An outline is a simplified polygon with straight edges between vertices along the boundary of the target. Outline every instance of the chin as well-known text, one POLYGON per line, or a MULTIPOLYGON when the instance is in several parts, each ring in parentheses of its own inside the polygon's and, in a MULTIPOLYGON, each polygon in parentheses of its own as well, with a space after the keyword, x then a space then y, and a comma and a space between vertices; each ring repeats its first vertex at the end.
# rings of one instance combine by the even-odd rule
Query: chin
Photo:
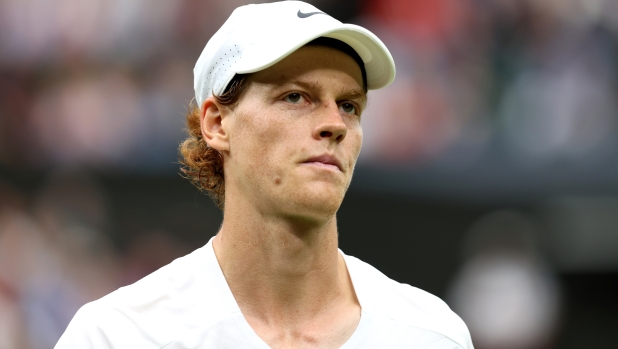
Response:
POLYGON ((344 190, 331 188, 311 188, 308 190, 301 191, 297 197, 291 200, 293 203, 287 206, 289 207, 291 216, 305 217, 305 219, 318 222, 330 220, 337 212, 343 200, 345 192, 344 190))

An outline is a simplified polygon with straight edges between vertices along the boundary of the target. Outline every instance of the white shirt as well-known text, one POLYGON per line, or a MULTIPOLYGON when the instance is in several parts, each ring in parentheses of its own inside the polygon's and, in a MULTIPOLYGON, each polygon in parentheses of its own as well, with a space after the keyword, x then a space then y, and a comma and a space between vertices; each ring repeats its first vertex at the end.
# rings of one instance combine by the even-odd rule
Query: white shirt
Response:
MULTIPOLYGON (((269 349, 268 345, 258 337, 243 316, 233 296, 214 253, 211 239, 206 245, 158 270, 133 284, 119 289, 100 299, 84 305, 77 313, 54 349, 123 349, 127 348, 188 349, 220 348, 224 349, 247 348, 269 349)), ((443 349, 473 349, 468 329, 463 321, 440 299, 424 291, 392 280, 368 264, 342 253, 362 310, 359 324, 354 333, 341 348, 420 348, 443 349)))

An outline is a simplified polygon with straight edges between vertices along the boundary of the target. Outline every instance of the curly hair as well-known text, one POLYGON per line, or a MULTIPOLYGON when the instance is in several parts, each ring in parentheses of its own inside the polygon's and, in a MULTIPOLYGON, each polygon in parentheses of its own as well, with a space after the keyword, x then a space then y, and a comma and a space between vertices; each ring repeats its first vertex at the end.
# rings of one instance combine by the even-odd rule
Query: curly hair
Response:
MULTIPOLYGON (((179 146, 181 170, 184 177, 188 179, 199 189, 208 193, 218 207, 222 210, 224 209, 225 189, 223 159, 222 154, 217 150, 208 146, 203 138, 201 130, 200 113, 200 107, 193 102, 190 102, 188 111, 186 115, 188 136, 179 146)), ((248 75, 238 74, 232 80, 223 94, 218 96, 214 96, 218 103, 226 107, 234 108, 238 103, 247 86, 246 79, 248 75)))

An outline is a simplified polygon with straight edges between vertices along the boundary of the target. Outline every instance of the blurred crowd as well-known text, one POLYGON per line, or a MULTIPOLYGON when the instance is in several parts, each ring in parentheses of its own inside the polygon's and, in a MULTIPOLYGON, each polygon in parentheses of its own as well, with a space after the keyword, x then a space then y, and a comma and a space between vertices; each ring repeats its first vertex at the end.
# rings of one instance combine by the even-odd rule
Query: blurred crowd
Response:
POLYGON ((398 70, 393 88, 376 91, 370 98, 370 107, 365 118, 366 144, 364 158, 370 162, 385 159, 401 163, 422 163, 451 160, 470 163, 492 151, 515 159, 526 166, 549 161, 584 162, 593 158, 607 158, 607 153, 616 149, 618 140, 617 77, 618 2, 610 0, 407 0, 367 1, 362 21, 377 32, 393 50, 398 70))
POLYGON ((83 304, 101 297, 117 288, 134 282, 189 251, 184 243, 163 230, 137 231, 127 237, 128 241, 122 247, 110 240, 110 235, 115 228, 109 213, 108 199, 105 191, 96 180, 85 172, 75 171, 62 171, 53 174, 35 194, 27 194, 0 180, 0 349, 52 349, 75 313, 83 304))
POLYGON ((27 0, 1 0, 0 5, 0 95, 0 163, 29 168, 83 164, 99 169, 119 169, 127 171, 155 172, 162 168, 169 168, 176 159, 177 145, 183 135, 184 113, 192 95, 192 66, 210 33, 220 24, 223 14, 231 11, 233 1, 166 0, 156 2, 140 0, 123 1, 27 0))

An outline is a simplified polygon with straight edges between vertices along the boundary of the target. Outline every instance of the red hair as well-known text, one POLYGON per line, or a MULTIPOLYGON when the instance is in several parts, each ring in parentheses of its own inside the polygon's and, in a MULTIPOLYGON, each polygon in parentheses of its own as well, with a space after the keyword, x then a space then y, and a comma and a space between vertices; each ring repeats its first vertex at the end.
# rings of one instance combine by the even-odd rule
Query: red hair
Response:
MULTIPOLYGON (((208 146, 202 135, 200 118, 201 108, 193 103, 189 103, 189 109, 186 116, 188 136, 179 147, 181 170, 185 178, 189 179, 199 190, 206 191, 220 209, 224 210, 225 188, 223 158, 222 154, 217 150, 208 146)), ((239 75, 234 77, 223 94, 215 97, 219 104, 232 108, 236 106, 245 90, 247 85, 246 80, 247 75, 239 75)))

